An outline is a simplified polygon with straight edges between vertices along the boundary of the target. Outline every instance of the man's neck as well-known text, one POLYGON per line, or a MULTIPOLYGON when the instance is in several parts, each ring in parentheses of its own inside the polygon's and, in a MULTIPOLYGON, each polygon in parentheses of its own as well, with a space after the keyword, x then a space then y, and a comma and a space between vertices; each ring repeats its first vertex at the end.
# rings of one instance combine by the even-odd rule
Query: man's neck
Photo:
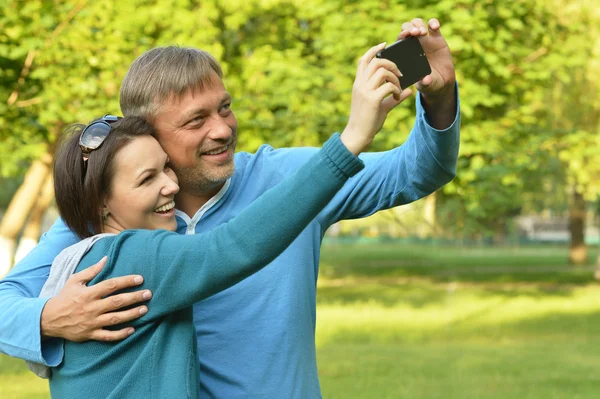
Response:
POLYGON ((216 186, 201 192, 182 189, 176 196, 175 200, 177 209, 187 214, 191 219, 197 212, 203 206, 221 190, 226 183, 222 183, 216 186))

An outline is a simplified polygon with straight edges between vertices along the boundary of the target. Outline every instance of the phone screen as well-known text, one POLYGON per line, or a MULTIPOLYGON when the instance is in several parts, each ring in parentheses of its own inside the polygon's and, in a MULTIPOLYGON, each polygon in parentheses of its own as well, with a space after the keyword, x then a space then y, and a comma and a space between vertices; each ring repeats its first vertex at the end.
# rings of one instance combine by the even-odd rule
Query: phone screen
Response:
POLYGON ((398 41, 377 53, 376 57, 387 59, 395 63, 400 71, 403 75, 400 79, 400 84, 402 89, 408 88, 432 72, 424 51, 417 37, 411 37, 398 41))

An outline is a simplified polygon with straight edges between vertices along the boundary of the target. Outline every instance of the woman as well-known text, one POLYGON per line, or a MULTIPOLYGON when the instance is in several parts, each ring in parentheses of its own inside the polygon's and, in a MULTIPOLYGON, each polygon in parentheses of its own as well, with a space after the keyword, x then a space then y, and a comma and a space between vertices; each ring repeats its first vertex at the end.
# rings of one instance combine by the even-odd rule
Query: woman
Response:
POLYGON ((344 137, 330 139, 316 156, 294 176, 268 192, 230 222, 204 234, 185 236, 175 234, 174 197, 178 191, 177 178, 169 167, 167 156, 153 136, 154 129, 142 119, 106 117, 84 128, 80 126, 66 140, 55 161, 55 188, 58 208, 67 225, 85 240, 65 250, 53 265, 49 285, 88 267, 107 255, 108 261, 102 272, 90 284, 119 275, 143 273, 146 286, 153 291, 153 304, 146 315, 134 323, 137 333, 120 343, 86 342, 66 342, 64 362, 53 370, 50 385, 53 397, 77 397, 85 393, 85 397, 197 397, 196 341, 190 305, 230 286, 267 264, 289 245, 326 204, 347 179, 362 168, 362 162, 343 146, 344 137))
POLYGON ((86 126, 75 127, 73 136, 67 137, 55 160, 55 185, 57 206, 66 224, 84 240, 62 252, 53 265, 48 285, 60 280, 64 281, 73 273, 87 268, 106 255, 109 259, 102 271, 90 284, 119 275, 143 273, 145 286, 153 291, 153 300, 147 315, 132 323, 137 333, 120 342, 65 342, 63 363, 52 370, 50 385, 52 396, 58 398, 86 397, 90 398, 127 397, 162 398, 197 397, 198 379, 195 348, 196 340, 192 317, 191 305, 238 282, 266 265, 286 248, 327 203, 348 178, 363 168, 362 162, 341 144, 345 137, 334 137, 325 144, 322 150, 292 177, 266 193, 230 222, 207 233, 187 236, 174 233, 176 226, 174 196, 178 191, 177 178, 169 166, 168 158, 155 138, 153 128, 141 118, 130 117, 121 119, 107 116, 86 126))

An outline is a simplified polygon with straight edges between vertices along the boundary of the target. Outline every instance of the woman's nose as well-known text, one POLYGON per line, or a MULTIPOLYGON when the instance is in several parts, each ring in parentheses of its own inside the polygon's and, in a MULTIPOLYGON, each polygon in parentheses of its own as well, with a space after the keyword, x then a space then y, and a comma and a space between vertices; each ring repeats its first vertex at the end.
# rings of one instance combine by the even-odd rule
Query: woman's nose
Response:
POLYGON ((177 194, 179 190, 179 187, 177 183, 169 177, 167 175, 166 179, 167 179, 166 183, 162 189, 161 194, 165 196, 169 196, 177 194))

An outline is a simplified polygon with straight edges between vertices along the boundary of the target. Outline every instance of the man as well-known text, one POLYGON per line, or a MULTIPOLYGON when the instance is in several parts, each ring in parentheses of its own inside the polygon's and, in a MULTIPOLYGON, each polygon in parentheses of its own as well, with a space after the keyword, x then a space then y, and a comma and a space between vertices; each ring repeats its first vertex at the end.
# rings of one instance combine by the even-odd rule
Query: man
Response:
MULTIPOLYGON (((391 151, 364 155, 365 170, 349 181, 330 204, 273 264, 231 288, 196 304, 194 310, 200 367, 201 397, 234 398, 320 398, 315 351, 316 285, 321 240, 328 227, 339 220, 368 216, 376 211, 411 202, 432 192, 453 178, 458 150, 459 112, 454 69, 450 52, 434 18, 427 24, 417 19, 405 24, 399 37, 420 36, 432 68, 432 74, 420 82, 415 128, 404 145, 391 151)), ((275 150, 268 146, 261 147, 256 154, 239 153, 234 156, 238 124, 231 108, 231 99, 224 87, 218 63, 208 54, 195 49, 159 48, 145 53, 132 64, 121 88, 121 105, 124 115, 142 115, 152 122, 179 178, 181 190, 177 197, 179 233, 193 234, 205 231, 225 222, 308 159, 317 150, 309 148, 275 150)), ((137 318, 147 310, 146 305, 114 312, 151 298, 147 290, 112 295, 117 291, 140 284, 141 276, 126 276, 89 287, 84 286, 101 269, 102 263, 73 276, 59 295, 49 300, 36 298, 47 277, 50 263, 61 250, 78 241, 59 220, 43 238, 37 248, 0 283, 0 350, 10 355, 54 366, 62 360, 62 339, 78 341, 91 339, 120 340, 134 332, 127 327, 114 331, 106 328, 137 318)), ((371 49, 359 62, 356 80, 377 77, 380 83, 399 85, 399 71, 387 61, 373 58, 380 46, 371 49)), ((391 108, 411 90, 405 90, 385 100, 391 108)), ((353 94, 352 108, 369 114, 364 104, 353 94)), ((351 117, 345 129, 359 129, 351 117)), ((372 117, 383 123, 379 115, 371 111, 372 117)))

